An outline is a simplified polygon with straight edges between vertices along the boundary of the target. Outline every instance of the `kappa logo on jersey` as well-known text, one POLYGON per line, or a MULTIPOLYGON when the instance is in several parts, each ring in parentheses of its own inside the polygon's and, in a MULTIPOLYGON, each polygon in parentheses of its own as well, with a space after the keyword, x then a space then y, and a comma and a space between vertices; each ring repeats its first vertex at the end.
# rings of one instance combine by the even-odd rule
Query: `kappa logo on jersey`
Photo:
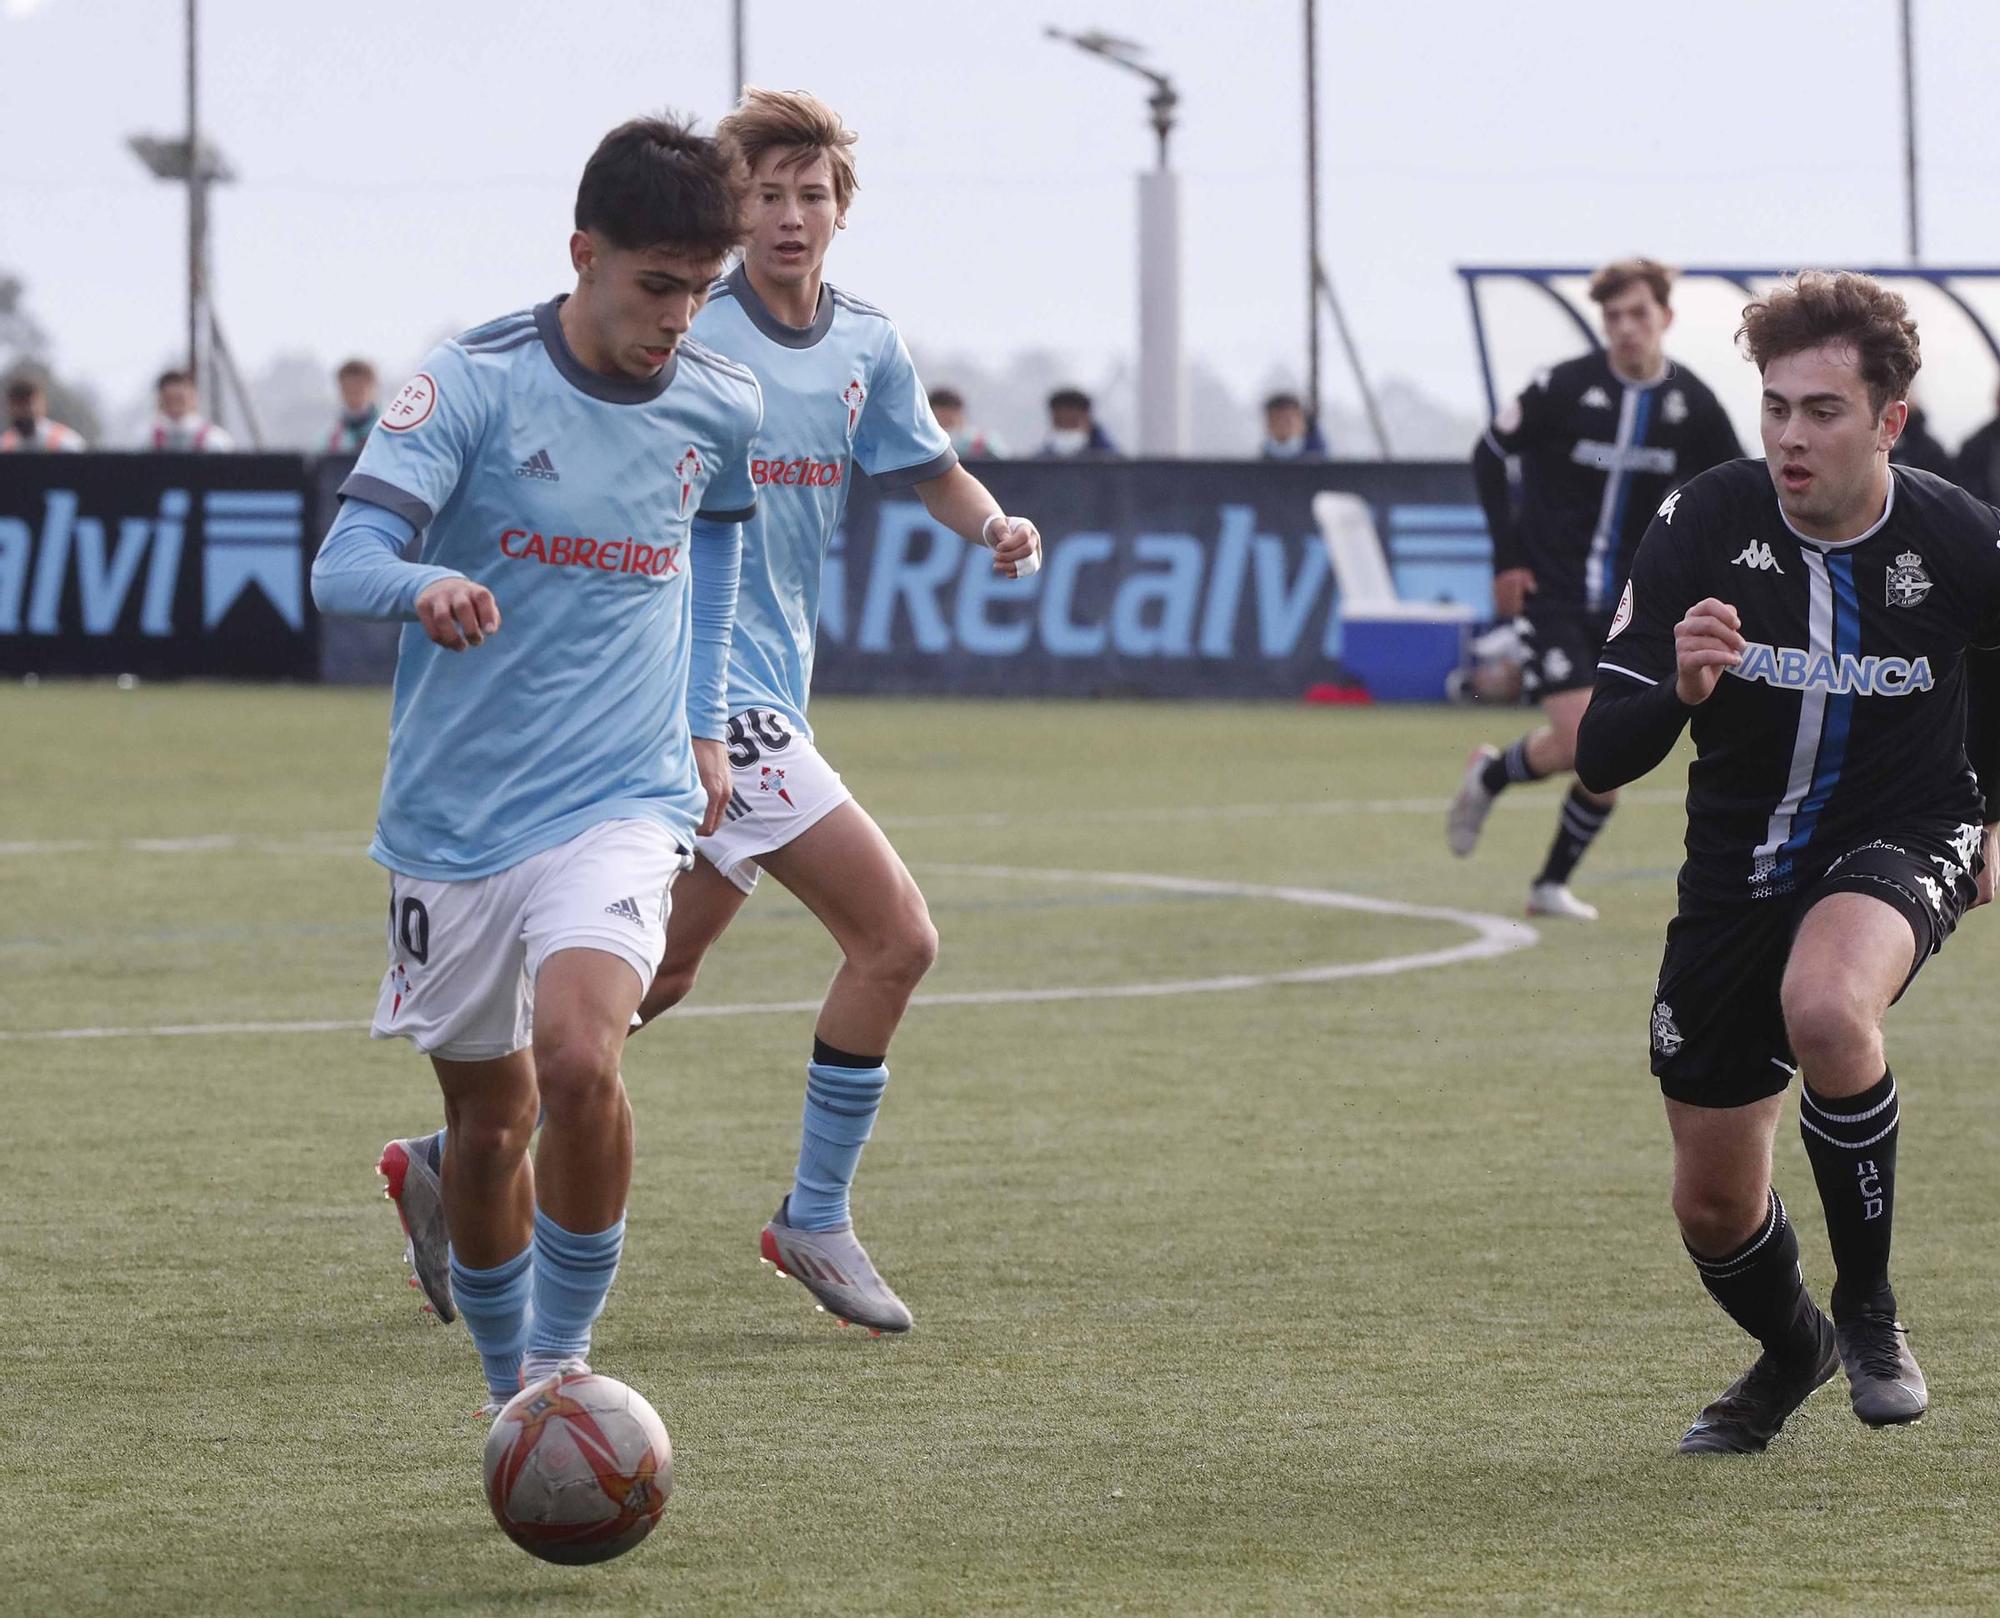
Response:
POLYGON ((862 381, 857 376, 844 388, 840 396, 848 408, 846 435, 851 445, 856 432, 859 416, 867 396, 867 391, 862 381))
POLYGON ((1739 664, 1726 672, 1744 681, 1758 681, 1783 690, 1815 690, 1844 695, 1899 697, 1931 690, 1934 683, 1929 658, 1920 657, 1913 661, 1891 656, 1819 653, 1752 642, 1745 645, 1739 664))
POLYGON ((380 425, 391 432, 407 432, 423 424, 433 412, 437 399, 437 386, 428 373, 419 373, 408 382, 380 415, 380 425))
POLYGON ((759 792, 772 792, 789 807, 796 807, 785 788, 785 772, 781 769, 776 769, 764 765, 760 769, 759 792))
POLYGON ((1732 559, 1732 565, 1746 566, 1753 570, 1769 570, 1783 575, 1785 571, 1779 563, 1768 542, 1753 540, 1748 543, 1743 551, 1732 559))
POLYGON ((1983 836, 1982 827, 1977 824, 1960 824, 1950 839, 1951 845, 1965 871, 1971 873, 1974 861, 1979 852, 1983 836))
POLYGON ((1684 395, 1678 388, 1667 391, 1662 404, 1662 414, 1665 421, 1673 425, 1679 425, 1689 417, 1690 410, 1684 395))
POLYGON ((1937 882, 1927 875, 1920 873, 1913 873, 1913 880, 1923 892, 1934 911, 1943 914, 1944 898, 1942 890, 1937 882))
POLYGON ((1670 1058, 1676 1054, 1683 1044, 1683 1036, 1677 1027, 1671 1007, 1664 1000, 1654 1002, 1651 1024, 1651 1041, 1654 1052, 1660 1056, 1670 1058))
POLYGON ((1632 581, 1627 579, 1620 600, 1607 635, 1607 641, 1614 639, 1628 626, 1632 619, 1634 611, 1634 589, 1632 581))
POLYGON ((703 463, 697 448, 690 443, 675 464, 675 472, 680 481, 679 514, 682 518, 687 516, 695 481, 703 472, 703 463))
POLYGON ((1886 604, 1890 606, 1913 607, 1921 603, 1931 590, 1933 583, 1922 569, 1922 558, 1911 550, 1897 556, 1893 566, 1888 570, 1885 589, 1886 604))
POLYGON ((543 447, 514 468, 514 476, 525 478, 534 478, 549 481, 559 481, 560 477, 547 450, 543 447))
POLYGON ((1668 494, 1655 514, 1670 526, 1682 496, 1682 490, 1677 488, 1668 494))
POLYGON ((1584 392, 1579 403, 1586 408, 1611 409, 1611 401, 1606 391, 1600 386, 1593 385, 1584 392))

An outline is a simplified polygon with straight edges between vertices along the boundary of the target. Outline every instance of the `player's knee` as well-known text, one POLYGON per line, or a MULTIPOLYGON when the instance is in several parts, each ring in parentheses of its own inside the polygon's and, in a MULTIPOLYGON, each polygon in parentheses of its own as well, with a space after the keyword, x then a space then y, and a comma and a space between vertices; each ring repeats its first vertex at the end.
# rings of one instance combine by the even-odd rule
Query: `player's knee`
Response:
POLYGON ((612 1041, 589 1032, 572 1032, 536 1041, 535 1058, 542 1106, 555 1117, 586 1113, 615 1105, 621 1095, 620 1054, 623 1041, 612 1041))
POLYGON ((1786 1027, 1794 1052, 1807 1074, 1843 1069, 1858 1060, 1866 1064, 1879 1041, 1879 1031, 1867 1008, 1839 982, 1795 981, 1785 984, 1782 999, 1786 1027))
POLYGON ((1731 1253, 1757 1232, 1769 1212, 1768 1189, 1698 1182, 1676 1183, 1673 1195, 1673 1214, 1686 1243, 1696 1253, 1709 1259, 1731 1253))
POLYGON ((901 923, 885 942, 876 958, 879 975, 914 990, 935 963, 939 947, 939 936, 926 911, 920 908, 901 923))
POLYGON ((464 1100, 447 1109, 448 1143, 453 1154, 473 1162, 508 1163, 522 1158, 530 1147, 540 1110, 532 1097, 520 1098, 482 1098, 476 1101, 464 1100))

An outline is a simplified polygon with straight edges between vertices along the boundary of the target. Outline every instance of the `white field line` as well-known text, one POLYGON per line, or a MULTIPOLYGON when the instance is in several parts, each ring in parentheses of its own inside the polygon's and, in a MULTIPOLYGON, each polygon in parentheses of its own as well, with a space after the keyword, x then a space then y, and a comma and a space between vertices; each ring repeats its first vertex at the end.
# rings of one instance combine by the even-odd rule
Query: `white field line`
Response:
MULTIPOLYGON (((1017 825, 1167 823, 1380 815, 1443 815, 1451 801, 1446 798, 1421 797, 1393 799, 1333 799, 1233 804, 1147 806, 1046 812, 966 812, 931 815, 880 815, 877 822, 890 831, 947 828, 997 829, 1017 825)), ((247 853, 267 855, 359 856, 367 845, 366 835, 328 832, 281 839, 217 834, 169 838, 0 841, 0 858, 115 852, 168 855, 247 853)), ((1685 795, 1679 788, 1644 788, 1623 790, 1620 801, 1630 804, 1680 803, 1685 795)), ((1502 795, 1494 809, 1549 812, 1549 795, 1515 791, 1502 795)))
MULTIPOLYGON (((1419 953, 1272 972, 1108 985, 979 990, 917 995, 912 1007, 984 1006, 1168 997, 1386 976, 1492 958, 1535 945, 1540 935, 1524 922, 1488 914, 1296 886, 1274 886, 1164 875, 959 864, 926 864, 923 869, 988 878, 1136 888, 1158 892, 1251 899, 1409 919, 1444 921, 1469 929, 1475 936, 1459 945, 1419 953)), ((367 1031, 366 1020, 214 1023, 135 1027, 95 1027, 0 1032, 0 1042, 367 1031)), ((686 1006, 671 1013, 676 1019, 802 1013, 819 1010, 821 1001, 815 1000, 686 1006)))

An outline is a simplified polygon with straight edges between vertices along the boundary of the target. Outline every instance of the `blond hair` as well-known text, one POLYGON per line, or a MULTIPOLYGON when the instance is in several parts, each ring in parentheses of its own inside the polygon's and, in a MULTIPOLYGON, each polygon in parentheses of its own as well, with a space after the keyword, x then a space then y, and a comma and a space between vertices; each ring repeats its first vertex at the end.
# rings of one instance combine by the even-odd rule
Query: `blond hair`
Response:
POLYGON ((859 137, 844 126, 837 112, 809 92, 768 90, 746 85, 739 105, 717 124, 716 135, 732 152, 746 175, 771 151, 783 151, 780 168, 809 162, 822 154, 828 159, 837 207, 844 212, 859 186, 852 151, 859 137))

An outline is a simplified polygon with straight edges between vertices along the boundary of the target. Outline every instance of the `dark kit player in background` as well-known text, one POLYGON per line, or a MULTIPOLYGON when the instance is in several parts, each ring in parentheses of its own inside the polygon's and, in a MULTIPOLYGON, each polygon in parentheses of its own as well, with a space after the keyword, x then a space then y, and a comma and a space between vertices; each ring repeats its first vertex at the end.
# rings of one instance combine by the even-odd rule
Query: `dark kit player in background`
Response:
POLYGON ((1688 776, 1687 856, 1649 1023, 1653 1071, 1661 1084, 1674 1145, 1673 1213, 1705 1288, 1763 1348, 1752 1368, 1702 1412, 1680 1443, 1683 1452, 1760 1452, 1813 1389, 1845 1366, 1856 1416, 1875 1427, 1918 1420, 1929 1402, 1888 1275, 1898 1168, 1899 1096, 1884 1056, 1881 1020, 1968 908, 1991 899, 2000 767, 2000 664, 1974 649, 2000 645, 2000 513, 1933 475, 1889 464, 1919 361, 1917 331, 1902 299, 1863 276, 1809 272, 1748 307, 1740 334, 1762 375, 1764 464, 1743 460, 1704 473, 1667 496, 1642 543, 1604 650, 1576 761, 1581 780, 1606 793, 1660 764, 1691 717, 1697 756, 1688 776), (1793 1072, 1803 1071, 1799 1124, 1823 1207, 1836 1271, 1830 1322, 1805 1293, 1795 1233, 1771 1181, 1772 1146, 1793 1072))
MULTIPOLYGON (((1529 654, 1523 681, 1540 702, 1547 722, 1504 749, 1476 749, 1447 817, 1447 841, 1456 856, 1470 855, 1495 799, 1507 786, 1572 771, 1578 724, 1588 702, 1597 656, 1648 516, 1673 484, 1742 453, 1732 427, 1708 387, 1664 354, 1674 271, 1647 258, 1606 264, 1590 280, 1590 297, 1601 306, 1607 344, 1539 376, 1495 421, 1473 451, 1473 471, 1494 544, 1494 597, 1497 616, 1523 619, 1529 654), (1519 457, 1520 487, 1517 509, 1504 457, 1519 457)), ((1612 811, 1615 795, 1594 793, 1578 781, 1564 798, 1555 840, 1529 891, 1528 914, 1594 921, 1598 911, 1571 893, 1568 879, 1612 811)))

